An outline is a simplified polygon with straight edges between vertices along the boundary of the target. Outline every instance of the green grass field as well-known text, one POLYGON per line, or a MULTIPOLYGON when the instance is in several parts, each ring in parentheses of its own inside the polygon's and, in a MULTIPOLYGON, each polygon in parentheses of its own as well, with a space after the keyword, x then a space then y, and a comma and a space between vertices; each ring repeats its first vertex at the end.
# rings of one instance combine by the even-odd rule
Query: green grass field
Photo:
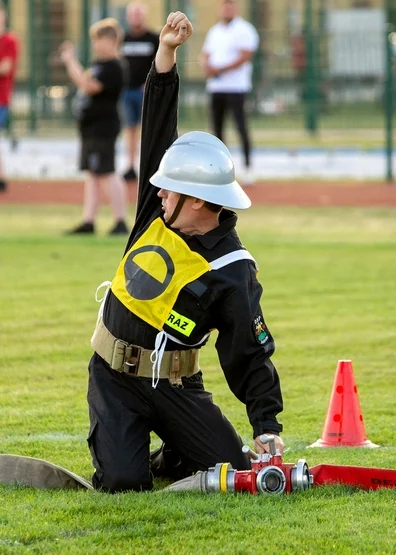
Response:
MULTIPOLYGON (((267 322, 278 344, 274 360, 282 380, 285 410, 280 419, 284 425, 285 460, 291 463, 304 456, 310 466, 323 462, 396 468, 395 383, 396 310, 396 211, 381 209, 310 209, 257 207, 240 216, 239 231, 245 245, 258 260, 264 291, 262 303, 267 322), (310 450, 305 447, 320 437, 338 359, 352 358, 368 439, 383 446, 377 450, 342 449, 310 450)), ((92 492, 42 491, 16 486, 0 487, 0 553, 212 554, 283 553, 325 554, 396 553, 396 490, 366 492, 344 487, 315 488, 305 493, 276 497, 237 495, 164 494, 159 491, 163 484, 157 483, 155 493, 109 495, 92 492)), ((44 458, 89 478, 92 470, 86 443, 88 420, 86 400, 87 365, 91 352, 89 341, 95 322, 98 307, 93 297, 98 284, 112 277, 123 251, 124 240, 104 236, 111 223, 107 212, 100 218, 100 234, 94 238, 61 237, 61 232, 79 220, 80 207, 29 207, 0 205, 0 452, 44 458)), ((246 442, 251 442, 251 431, 243 407, 228 390, 212 342, 201 354, 206 386, 246 442)), ((160 443, 153 437, 153 447, 160 443)))

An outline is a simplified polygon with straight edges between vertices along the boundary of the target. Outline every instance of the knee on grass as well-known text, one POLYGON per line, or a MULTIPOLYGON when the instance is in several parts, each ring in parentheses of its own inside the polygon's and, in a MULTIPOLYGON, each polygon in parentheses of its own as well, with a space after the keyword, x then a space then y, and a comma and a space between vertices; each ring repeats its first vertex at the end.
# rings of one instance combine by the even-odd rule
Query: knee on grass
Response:
POLYGON ((118 493, 130 491, 134 491, 138 492, 151 490, 153 486, 152 478, 150 474, 147 474, 143 476, 135 475, 129 472, 114 472, 106 474, 98 473, 96 472, 93 476, 92 483, 94 488, 106 493, 118 493))

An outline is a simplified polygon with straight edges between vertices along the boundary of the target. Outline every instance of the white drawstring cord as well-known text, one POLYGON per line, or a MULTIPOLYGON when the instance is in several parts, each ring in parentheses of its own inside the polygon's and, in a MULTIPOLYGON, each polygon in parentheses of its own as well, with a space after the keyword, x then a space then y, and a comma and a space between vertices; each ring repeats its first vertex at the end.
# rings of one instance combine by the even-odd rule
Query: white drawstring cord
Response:
POLYGON ((98 322, 103 315, 104 307, 107 296, 110 289, 111 283, 110 281, 104 281, 98 286, 96 290, 95 297, 96 302, 102 303, 101 304, 98 314, 98 322), (102 298, 98 299, 98 293, 103 287, 107 287, 104 293, 102 298))
POLYGON ((99 323, 103 316, 105 301, 107 296, 110 289, 111 283, 110 281, 104 281, 97 287, 95 295, 95 301, 101 303, 99 309, 96 324, 91 341, 92 342, 94 335, 95 337, 96 328, 98 327, 99 323), (106 287, 106 289, 102 298, 100 299, 98 298, 98 294, 99 290, 104 287, 106 287))
MULTIPOLYGON (((154 351, 150 354, 150 360, 152 363, 152 387, 155 389, 159 383, 161 366, 162 362, 168 339, 170 339, 174 342, 185 346, 186 344, 170 335, 163 330, 156 335, 154 351)), ((101 304, 98 315, 97 324, 103 316, 105 302, 111 286, 111 281, 104 281, 97 287, 95 295, 95 300, 101 304), (104 287, 106 288, 102 298, 98 298, 98 292, 104 287)), ((210 336, 210 332, 197 343, 188 347, 192 348, 200 345, 210 336)))
POLYGON ((160 369, 168 338, 168 337, 165 331, 162 331, 157 334, 155 341, 155 347, 154 351, 150 354, 150 360, 152 363, 152 388, 155 389, 159 383, 160 375, 160 369))
MULTIPOLYGON (((154 351, 150 354, 150 360, 153 364, 152 369, 152 386, 154 389, 157 387, 160 377, 160 372, 162 361, 167 343, 168 339, 172 341, 181 345, 187 345, 180 341, 171 335, 162 330, 156 336, 155 343, 155 347, 154 351)), ((189 345, 190 348, 196 347, 200 345, 210 336, 210 331, 197 343, 193 345, 189 345)))
POLYGON ((111 285, 111 282, 109 281, 104 281, 98 286, 96 290, 95 297, 96 302, 102 302, 106 296, 111 285), (98 294, 99 290, 103 287, 106 287, 106 290, 102 298, 100 299, 98 298, 98 294))

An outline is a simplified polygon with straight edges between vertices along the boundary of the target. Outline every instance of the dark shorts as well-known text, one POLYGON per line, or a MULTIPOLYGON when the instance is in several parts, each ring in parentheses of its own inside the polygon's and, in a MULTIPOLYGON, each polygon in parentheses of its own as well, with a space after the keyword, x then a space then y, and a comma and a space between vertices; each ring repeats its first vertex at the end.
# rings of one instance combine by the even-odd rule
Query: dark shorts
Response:
POLYGON ((6 126, 8 119, 8 114, 9 110, 7 106, 0 106, 0 129, 1 129, 6 126))
POLYGON ((94 174, 100 175, 113 173, 115 170, 115 150, 116 138, 105 138, 107 139, 92 137, 82 137, 81 140, 80 166, 80 170, 87 170, 94 174))
POLYGON ((142 88, 126 88, 123 93, 122 99, 123 103, 124 118, 126 126, 134 127, 140 124, 142 112, 143 96, 144 94, 142 88))

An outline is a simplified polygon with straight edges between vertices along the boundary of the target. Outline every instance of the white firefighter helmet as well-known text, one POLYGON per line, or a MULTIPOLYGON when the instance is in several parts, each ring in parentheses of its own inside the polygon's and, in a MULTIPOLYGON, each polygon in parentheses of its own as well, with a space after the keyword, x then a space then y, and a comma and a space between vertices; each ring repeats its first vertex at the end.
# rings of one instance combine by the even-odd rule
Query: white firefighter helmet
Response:
POLYGON ((235 178, 235 170, 231 155, 224 143, 215 136, 205 132, 194 131, 185 134, 180 137, 171 145, 162 158, 157 172, 151 177, 150 182, 155 186, 159 188, 190 196, 225 207, 239 209, 245 209, 251 207, 251 201, 235 178))

